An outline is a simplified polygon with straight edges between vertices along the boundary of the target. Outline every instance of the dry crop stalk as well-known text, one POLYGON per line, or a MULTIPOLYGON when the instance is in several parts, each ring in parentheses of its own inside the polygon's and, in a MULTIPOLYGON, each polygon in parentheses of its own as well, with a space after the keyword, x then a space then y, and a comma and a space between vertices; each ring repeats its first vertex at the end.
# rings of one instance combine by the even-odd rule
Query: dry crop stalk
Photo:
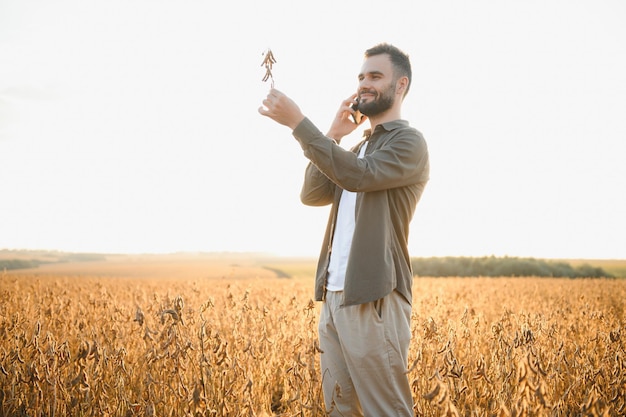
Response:
POLYGON ((262 80, 264 83, 270 79, 271 79, 271 88, 274 88, 274 78, 272 72, 273 65, 277 62, 270 48, 264 53, 264 58, 261 66, 265 66, 266 72, 262 80))

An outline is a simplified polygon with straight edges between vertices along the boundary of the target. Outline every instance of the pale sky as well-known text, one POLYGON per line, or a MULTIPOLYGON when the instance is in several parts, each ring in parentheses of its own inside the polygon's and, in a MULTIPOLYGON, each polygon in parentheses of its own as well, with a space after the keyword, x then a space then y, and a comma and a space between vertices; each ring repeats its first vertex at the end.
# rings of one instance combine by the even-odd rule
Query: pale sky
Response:
MULTIPOLYGON (((411 55, 414 76, 412 88, 404 103, 403 117, 424 134, 431 154, 431 178, 412 222, 410 249, 413 256, 528 256, 546 258, 626 258, 626 3, 622 0, 541 0, 333 1, 253 0, 225 2, 174 0, 0 0, 0 248, 100 252, 252 251, 286 255, 318 255, 329 209, 304 207, 298 199, 306 161, 290 130, 256 113, 269 88, 261 64, 264 50, 271 48, 278 61, 274 68, 276 87, 294 99, 309 118, 325 132, 342 100, 355 92, 364 50, 379 42, 391 42, 411 55)), ((347 148, 359 139, 362 127, 341 143, 347 148)))

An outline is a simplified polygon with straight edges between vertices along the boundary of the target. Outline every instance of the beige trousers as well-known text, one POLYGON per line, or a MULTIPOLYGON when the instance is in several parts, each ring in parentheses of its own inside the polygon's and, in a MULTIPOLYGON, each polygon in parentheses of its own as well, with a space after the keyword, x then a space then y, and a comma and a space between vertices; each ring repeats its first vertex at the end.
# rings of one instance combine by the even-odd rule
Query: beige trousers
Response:
POLYGON ((413 416, 413 402, 407 374, 408 356, 410 334, 411 305, 396 291, 375 302, 352 306, 341 307, 343 292, 328 292, 322 306, 319 324, 322 382, 326 408, 332 416, 365 416, 372 417, 413 416))

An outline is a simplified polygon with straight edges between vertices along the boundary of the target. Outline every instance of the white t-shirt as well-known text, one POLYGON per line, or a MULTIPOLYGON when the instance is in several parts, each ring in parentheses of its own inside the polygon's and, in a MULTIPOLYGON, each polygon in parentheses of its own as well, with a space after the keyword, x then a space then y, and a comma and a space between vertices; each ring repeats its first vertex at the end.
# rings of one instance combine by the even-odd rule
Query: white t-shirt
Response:
MULTIPOLYGON (((331 252, 328 270, 327 290, 332 291, 343 291, 348 260, 354 232, 355 224, 355 210, 357 193, 343 190, 340 199, 331 252)), ((360 159, 364 156, 368 143, 366 141, 360 148, 358 156, 360 159)))

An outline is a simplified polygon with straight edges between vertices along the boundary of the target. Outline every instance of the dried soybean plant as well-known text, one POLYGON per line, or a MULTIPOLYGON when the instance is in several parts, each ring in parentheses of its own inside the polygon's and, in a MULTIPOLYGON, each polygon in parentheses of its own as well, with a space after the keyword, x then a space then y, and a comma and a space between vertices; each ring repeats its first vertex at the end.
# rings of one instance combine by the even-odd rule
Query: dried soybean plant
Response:
MULTIPOLYGON (((180 278, 145 280, 84 276, 79 279, 48 277, 32 274, 0 276, 0 415, 59 416, 63 415, 264 417, 291 416, 326 417, 322 396, 320 371, 317 332, 318 305, 310 300, 309 279, 280 280, 247 278, 202 279, 192 282, 180 278)), ((478 279, 462 278, 436 279, 420 278, 413 298, 412 333, 408 375, 411 382, 416 414, 424 417, 455 416, 626 416, 626 280, 572 280, 525 278, 478 279)))
POLYGON ((265 74, 262 80, 264 83, 271 79, 271 88, 274 88, 274 78, 272 72, 273 65, 277 62, 270 48, 268 48, 264 54, 263 62, 262 62, 261 66, 264 66, 266 70, 265 74))
POLYGON ((601 280, 595 281, 580 280, 570 281, 556 279, 546 280, 532 278, 491 280, 458 278, 446 280, 419 279, 420 292, 415 294, 412 332, 414 337, 409 357, 410 368, 408 372, 414 396, 416 414, 426 417, 463 415, 480 416, 557 416, 572 415, 599 416, 626 415, 626 344, 623 335, 626 318, 622 301, 626 290, 626 282, 601 280), (491 302, 499 296, 507 300, 500 305, 491 302))

